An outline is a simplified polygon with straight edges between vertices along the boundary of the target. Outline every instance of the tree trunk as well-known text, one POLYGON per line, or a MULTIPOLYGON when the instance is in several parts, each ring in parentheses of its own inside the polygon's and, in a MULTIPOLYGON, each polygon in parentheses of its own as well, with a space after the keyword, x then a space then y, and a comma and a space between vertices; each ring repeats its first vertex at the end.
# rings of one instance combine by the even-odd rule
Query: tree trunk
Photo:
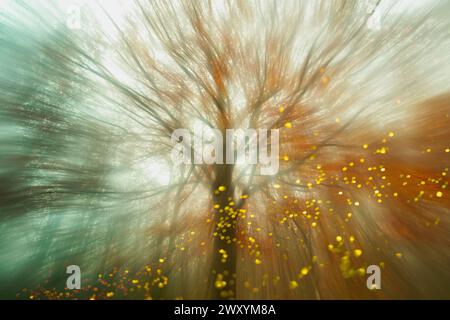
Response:
POLYGON ((214 234, 212 260, 212 271, 210 277, 210 287, 212 294, 211 299, 229 299, 235 297, 236 291, 236 263, 237 259, 236 252, 236 242, 237 225, 236 227, 237 215, 233 209, 234 193, 234 188, 232 180, 233 165, 223 164, 225 165, 216 165, 215 171, 216 173, 216 178, 213 185, 213 198, 215 207, 214 212, 214 234))

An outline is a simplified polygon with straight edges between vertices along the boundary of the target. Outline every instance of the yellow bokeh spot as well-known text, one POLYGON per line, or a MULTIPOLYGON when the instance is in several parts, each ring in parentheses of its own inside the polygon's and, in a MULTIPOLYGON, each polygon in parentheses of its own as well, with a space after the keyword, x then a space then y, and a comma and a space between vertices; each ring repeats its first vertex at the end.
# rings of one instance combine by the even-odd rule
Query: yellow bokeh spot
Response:
POLYGON ((359 249, 355 249, 354 252, 355 257, 358 257, 362 255, 362 250, 359 249))
POLYGON ((365 276, 366 272, 367 271, 363 268, 358 268, 357 271, 358 275, 361 277, 365 276))
POLYGON ((298 287, 298 283, 294 280, 292 281, 290 281, 289 286, 290 289, 296 289, 298 287))
POLYGON ((290 122, 286 122, 284 126, 284 127, 288 129, 292 128, 292 123, 290 122))
POLYGON ((215 287, 219 289, 224 288, 226 286, 226 282, 224 281, 219 280, 215 282, 215 287))
POLYGON ((226 190, 226 187, 224 186, 219 186, 218 189, 221 193, 222 192, 226 190))
POLYGON ((441 191, 437 191, 439 192, 436 192, 436 196, 440 198, 441 196, 442 198, 443 194, 441 191))
POLYGON ((300 275, 306 276, 309 272, 309 268, 307 267, 303 267, 300 272, 302 274, 300 275))

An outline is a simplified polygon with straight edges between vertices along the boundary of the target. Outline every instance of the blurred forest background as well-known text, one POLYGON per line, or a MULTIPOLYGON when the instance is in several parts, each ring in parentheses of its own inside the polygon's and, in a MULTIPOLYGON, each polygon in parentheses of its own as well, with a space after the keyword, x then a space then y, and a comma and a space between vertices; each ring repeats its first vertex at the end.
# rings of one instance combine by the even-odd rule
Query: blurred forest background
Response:
POLYGON ((446 1, 211 1, 0 1, 0 297, 30 299, 90 298, 183 299, 345 299, 450 298, 450 227, 448 178, 450 162, 450 3, 446 1), (259 128, 280 130, 280 171, 274 176, 259 175, 258 165, 173 165, 170 159, 172 131, 178 128, 199 129, 259 128), (66 290, 66 266, 75 264, 82 269, 82 290, 66 290), (381 266, 382 290, 366 289, 366 266, 381 266))

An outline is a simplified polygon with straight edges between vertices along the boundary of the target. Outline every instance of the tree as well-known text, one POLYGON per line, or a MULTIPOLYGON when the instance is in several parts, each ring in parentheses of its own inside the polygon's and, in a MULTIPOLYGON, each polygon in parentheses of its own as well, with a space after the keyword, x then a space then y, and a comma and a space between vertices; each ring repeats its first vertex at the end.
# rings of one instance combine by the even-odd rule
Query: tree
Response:
MULTIPOLYGON (((27 241, 38 249, 38 270, 58 269, 61 263, 76 264, 93 275, 114 270, 148 266, 151 277, 144 297, 161 298, 308 298, 391 297, 397 285, 403 297, 418 297, 420 292, 439 297, 447 295, 450 279, 443 266, 450 262, 448 254, 437 255, 449 242, 448 197, 449 86, 443 80, 448 72, 444 54, 449 44, 448 23, 444 13, 449 5, 407 10, 401 4, 376 2, 371 6, 359 1, 334 2, 278 1, 134 1, 119 14, 113 5, 100 2, 84 3, 81 30, 67 30, 61 8, 33 8, 23 4, 16 18, 23 23, 18 25, 7 19, 4 24, 11 33, 22 27, 19 39, 6 38, 2 56, 8 57, 13 70, 19 63, 25 75, 1 80, 0 86, 6 111, 1 122, 17 121, 9 147, 20 137, 23 150, 4 152, 2 178, 7 180, 1 201, 5 229, 17 217, 35 217, 38 227, 21 220, 16 230, 22 233, 32 229, 35 239, 27 241), (218 129, 226 139, 227 128, 280 129, 280 171, 272 177, 258 174, 259 165, 213 164, 174 165, 170 159, 174 129, 218 129), (373 264, 382 265, 383 294, 365 289, 365 266, 373 264), (381 15, 381 29, 371 29, 367 24, 376 11, 381 15), (18 50, 36 53, 30 63, 23 65, 25 55, 13 57, 18 50), (25 15, 42 28, 34 32, 24 22, 25 15), (55 24, 38 21, 41 15, 51 16, 55 24), (431 267, 416 261, 434 261, 431 267), (39 83, 34 92, 26 89, 39 83)), ((14 238, 11 232, 2 237, 2 243, 14 238)), ((52 276, 51 284, 56 286, 61 280, 52 276)), ((17 248, 5 248, 5 254, 17 248)))

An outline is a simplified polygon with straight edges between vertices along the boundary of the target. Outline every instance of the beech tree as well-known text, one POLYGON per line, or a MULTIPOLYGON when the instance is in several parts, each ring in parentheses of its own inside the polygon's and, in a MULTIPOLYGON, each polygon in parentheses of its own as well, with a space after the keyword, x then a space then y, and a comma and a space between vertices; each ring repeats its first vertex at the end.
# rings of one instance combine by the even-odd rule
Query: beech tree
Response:
POLYGON ((67 22, 73 12, 61 5, 23 1, 8 4, 1 15, 0 146, 0 280, 9 289, 1 294, 9 296, 27 287, 26 298, 58 298, 65 283, 65 265, 79 265, 85 282, 80 292, 66 294, 92 299, 117 297, 242 299, 249 298, 416 298, 449 296, 449 262, 448 169, 450 152, 448 60, 449 36, 448 3, 436 1, 413 5, 395 1, 153 1, 79 1, 80 28, 70 28, 67 22), (173 131, 180 129, 221 132, 225 151, 228 129, 279 130, 279 171, 274 175, 260 175, 261 163, 174 164, 171 159, 173 131), (381 266, 383 291, 366 289, 366 267, 381 266))

